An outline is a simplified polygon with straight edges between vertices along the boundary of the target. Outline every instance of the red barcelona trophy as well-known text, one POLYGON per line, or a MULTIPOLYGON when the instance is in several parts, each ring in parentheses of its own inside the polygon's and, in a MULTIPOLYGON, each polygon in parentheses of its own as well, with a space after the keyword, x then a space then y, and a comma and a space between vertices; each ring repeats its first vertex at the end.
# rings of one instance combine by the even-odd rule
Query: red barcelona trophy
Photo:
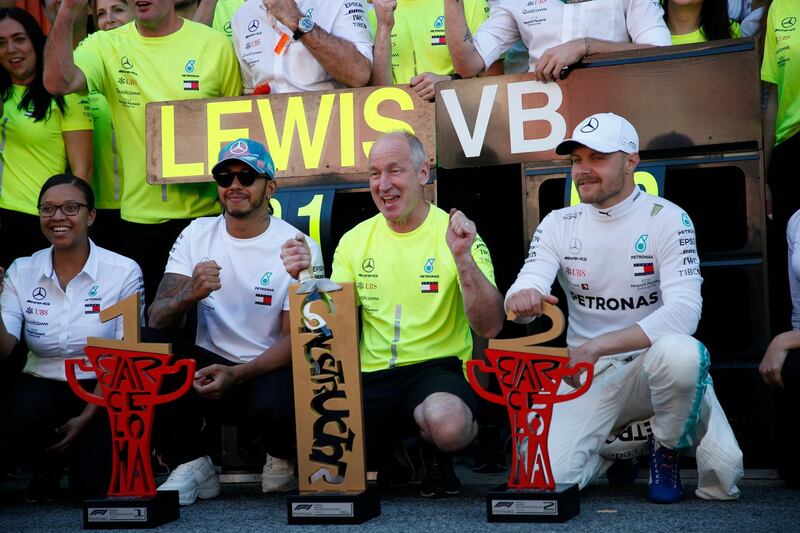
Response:
POLYGON ((147 528, 156 526, 179 518, 178 491, 157 491, 150 459, 150 440, 155 405, 176 400, 191 387, 195 368, 194 360, 181 360, 170 366, 170 344, 140 343, 140 296, 136 294, 101 312, 100 321, 105 322, 122 315, 124 335, 123 340, 88 338, 85 350, 89 363, 82 359, 67 359, 65 370, 70 387, 82 400, 106 407, 111 428, 113 457, 111 480, 106 498, 84 501, 83 521, 85 529, 130 528, 147 528), (98 396, 83 389, 76 378, 76 369, 96 373, 102 396, 98 396), (159 394, 163 377, 182 371, 186 371, 186 380, 179 389, 167 394, 159 394))
POLYGON ((555 338, 563 331, 565 317, 557 307, 543 303, 543 312, 552 319, 553 326, 548 332, 526 338, 491 341, 486 351, 487 361, 480 360, 468 361, 467 368, 469 382, 478 395, 489 401, 507 406, 509 416, 513 449, 511 470, 507 486, 499 486, 487 495, 487 517, 490 522, 563 522, 580 513, 577 484, 558 483, 553 478, 548 450, 548 439, 554 404, 570 400, 584 394, 591 386, 593 367, 590 363, 580 363, 571 368, 567 368, 568 354, 565 348, 542 347, 533 345, 555 338), (558 391, 565 376, 572 376, 585 372, 585 382, 577 389, 559 396, 558 391), (500 385, 501 394, 490 393, 479 383, 477 371, 495 374, 500 385))

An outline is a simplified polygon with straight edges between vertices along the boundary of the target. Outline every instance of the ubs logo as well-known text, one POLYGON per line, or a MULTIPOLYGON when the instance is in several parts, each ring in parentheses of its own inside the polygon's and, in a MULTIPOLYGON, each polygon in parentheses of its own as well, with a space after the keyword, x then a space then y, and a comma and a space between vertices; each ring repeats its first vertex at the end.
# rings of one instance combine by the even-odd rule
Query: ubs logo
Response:
POLYGON ((375 266, 374 260, 371 258, 366 258, 362 263, 362 270, 365 272, 370 273, 374 270, 375 266))
POLYGON ((258 20, 254 19, 252 20, 251 20, 248 26, 248 31, 253 32, 254 32, 258 29, 260 24, 258 20))
POLYGON ((795 26, 796 22, 796 17, 785 17, 781 22, 781 27, 785 29, 791 28, 795 26))
POLYGON ((46 291, 43 287, 37 287, 32 291, 32 296, 35 300, 39 301, 43 300, 46 296, 47 292, 46 291))
POLYGON ((133 68, 133 65, 127 56, 123 56, 121 59, 121 64, 124 69, 129 70, 133 68))
POLYGON ((587 123, 579 129, 583 133, 590 133, 595 131, 599 126, 599 122, 595 117, 591 117, 587 123))

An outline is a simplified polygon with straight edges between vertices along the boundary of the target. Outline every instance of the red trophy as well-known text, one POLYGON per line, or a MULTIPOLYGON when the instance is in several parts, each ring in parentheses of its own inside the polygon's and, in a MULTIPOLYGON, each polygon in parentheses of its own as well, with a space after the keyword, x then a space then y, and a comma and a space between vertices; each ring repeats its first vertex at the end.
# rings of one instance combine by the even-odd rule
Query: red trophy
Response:
POLYGON ((571 368, 567 367, 568 355, 566 348, 541 347, 534 345, 558 337, 564 329, 564 316, 557 307, 543 303, 543 311, 553 322, 552 328, 544 333, 525 338, 505 340, 492 340, 486 352, 487 360, 474 360, 466 363, 469 382, 478 395, 489 401, 507 406, 512 439, 512 463, 508 483, 491 491, 487 497, 487 517, 490 522, 563 522, 579 513, 578 488, 576 484, 562 484, 553 479, 548 450, 548 439, 554 404, 570 400, 583 394, 590 388, 594 367, 589 363, 580 363, 571 368), (586 375, 585 381, 579 388, 559 396, 558 391, 564 377, 578 375, 584 371, 586 375), (489 393, 479 382, 477 372, 494 373, 500 385, 501 394, 489 393))
POLYGON ((173 401, 185 393, 191 386, 195 368, 194 360, 181 360, 170 366, 170 344, 140 343, 140 302, 138 293, 99 313, 102 323, 122 315, 124 336, 122 340, 88 337, 85 350, 90 362, 80 359, 70 359, 66 361, 65 369, 68 382, 73 391, 85 401, 106 407, 111 428, 113 457, 111 480, 106 498, 85 501, 83 508, 84 528, 88 529, 153 527, 177 519, 179 515, 178 492, 174 491, 157 492, 150 459, 150 442, 155 405, 173 401), (102 396, 98 396, 83 389, 76 377, 76 369, 96 373, 102 396), (167 394, 159 394, 164 376, 177 373, 183 369, 186 373, 186 380, 179 389, 167 394))

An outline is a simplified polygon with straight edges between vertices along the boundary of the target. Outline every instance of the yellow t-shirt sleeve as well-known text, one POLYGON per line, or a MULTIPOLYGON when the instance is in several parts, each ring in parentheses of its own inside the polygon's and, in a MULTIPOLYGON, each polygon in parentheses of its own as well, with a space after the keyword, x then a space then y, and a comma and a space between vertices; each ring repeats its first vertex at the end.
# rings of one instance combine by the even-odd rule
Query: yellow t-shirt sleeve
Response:
POLYGON ((228 40, 226 46, 226 52, 221 58, 219 67, 219 72, 222 77, 220 88, 220 97, 230 97, 242 95, 243 89, 240 69, 239 65, 232 42, 228 40))
POLYGON ((65 111, 61 126, 61 131, 70 131, 93 130, 93 119, 88 94, 73 93, 65 96, 65 111))
POLYGON ((105 94, 105 66, 103 60, 101 37, 104 32, 97 32, 84 39, 74 51, 73 56, 75 65, 82 71, 86 79, 89 91, 94 91, 105 94))
POLYGON ((352 265, 349 259, 348 242, 347 236, 344 236, 340 241, 334 253, 332 264, 331 280, 338 283, 355 282, 355 275, 352 269, 352 265))
POLYGON ((376 15, 374 9, 373 10, 369 10, 367 14, 369 27, 370 27, 370 32, 371 36, 374 40, 377 29, 377 20, 376 15))
POLYGON ((494 271, 490 253, 488 248, 480 236, 476 234, 476 236, 471 249, 471 254, 475 263, 491 284, 496 287, 496 284, 494 276, 494 271))
POLYGON ((764 54, 761 69, 761 80, 778 85, 779 75, 777 71, 775 31, 774 30, 773 8, 771 7, 768 16, 767 27, 765 37, 764 54))
POLYGON ((480 26, 488 17, 488 5, 486 0, 475 0, 472 2, 467 2, 465 6, 469 12, 465 12, 466 21, 470 32, 474 35, 480 26))

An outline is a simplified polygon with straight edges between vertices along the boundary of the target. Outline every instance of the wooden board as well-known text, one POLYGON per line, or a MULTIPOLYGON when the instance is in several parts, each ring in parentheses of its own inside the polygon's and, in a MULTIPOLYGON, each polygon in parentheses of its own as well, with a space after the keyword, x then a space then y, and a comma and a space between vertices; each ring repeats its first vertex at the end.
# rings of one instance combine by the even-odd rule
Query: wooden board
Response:
POLYGON ((308 295, 296 295, 297 283, 289 286, 292 357, 295 402, 299 492, 338 492, 366 490, 366 476, 359 345, 355 291, 352 283, 344 283, 342 290, 328 294, 332 299, 331 309, 321 300, 304 303, 308 295), (332 334, 330 339, 324 340, 320 333, 309 330, 303 322, 303 313, 307 317, 315 315, 322 318, 332 334))
POLYGON ((435 158, 433 104, 421 99, 407 86, 390 86, 315 92, 160 102, 149 103, 146 108, 147 178, 148 183, 173 183, 211 181, 210 170, 216 162, 219 150, 227 143, 241 137, 251 138, 267 146, 275 162, 279 183, 291 187, 293 177, 321 176, 333 181, 347 181, 346 176, 358 174, 357 180, 363 183, 367 167, 367 155, 374 141, 385 132, 404 130, 415 133, 424 144, 429 163, 434 164, 435 158))

